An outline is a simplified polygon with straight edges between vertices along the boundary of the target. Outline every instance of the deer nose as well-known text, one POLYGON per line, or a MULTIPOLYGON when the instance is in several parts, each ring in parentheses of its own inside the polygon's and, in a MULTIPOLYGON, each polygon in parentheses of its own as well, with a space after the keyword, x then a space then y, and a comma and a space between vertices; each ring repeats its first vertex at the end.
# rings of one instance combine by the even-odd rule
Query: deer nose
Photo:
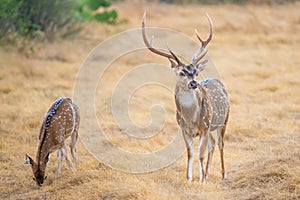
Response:
POLYGON ((188 88, 191 89, 196 89, 198 84, 195 80, 194 80, 190 81, 190 83, 188 84, 188 88))

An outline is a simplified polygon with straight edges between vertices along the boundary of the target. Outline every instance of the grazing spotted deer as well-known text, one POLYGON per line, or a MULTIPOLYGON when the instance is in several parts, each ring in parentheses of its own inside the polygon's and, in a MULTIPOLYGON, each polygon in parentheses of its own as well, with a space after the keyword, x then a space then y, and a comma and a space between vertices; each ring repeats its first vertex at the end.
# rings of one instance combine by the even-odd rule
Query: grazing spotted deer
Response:
POLYGON ((210 170, 210 166, 214 150, 215 141, 211 131, 217 130, 218 142, 221 160, 221 168, 222 178, 225 179, 224 157, 224 153, 223 149, 224 145, 224 136, 229 114, 229 102, 227 93, 225 88, 221 81, 217 79, 205 79, 199 83, 195 80, 198 76, 198 73, 204 70, 208 60, 201 61, 207 52, 206 47, 212 38, 213 28, 212 22, 208 14, 207 16, 210 24, 210 34, 207 40, 202 40, 196 30, 195 31, 197 37, 201 43, 199 50, 193 55, 191 63, 186 65, 176 56, 174 52, 169 49, 169 53, 164 52, 154 48, 152 45, 152 40, 148 42, 145 31, 145 21, 146 13, 144 13, 142 24, 142 35, 145 44, 150 51, 161 56, 168 58, 171 64, 171 68, 175 71, 177 78, 175 90, 175 99, 177 111, 176 114, 177 122, 181 129, 186 144, 188 157, 187 172, 187 178, 190 183, 192 180, 192 164, 194 152, 194 147, 193 143, 195 137, 199 136, 199 161, 200 183, 207 179, 210 170), (208 155, 206 169, 204 169, 203 160, 204 160, 205 152, 208 147, 208 155))
POLYGON ((57 177, 59 177, 61 171, 61 167, 62 155, 65 156, 68 167, 75 173, 75 169, 72 164, 68 155, 65 142, 66 139, 71 136, 70 147, 71 153, 73 158, 76 164, 76 150, 75 146, 77 141, 78 136, 78 132, 80 120, 79 107, 69 98, 58 98, 52 105, 48 111, 45 115, 41 125, 39 136, 40 141, 36 157, 36 162, 26 154, 26 163, 31 165, 36 183, 41 186, 46 178, 45 173, 48 160, 49 162, 50 153, 51 153, 58 149, 58 164, 57 177))

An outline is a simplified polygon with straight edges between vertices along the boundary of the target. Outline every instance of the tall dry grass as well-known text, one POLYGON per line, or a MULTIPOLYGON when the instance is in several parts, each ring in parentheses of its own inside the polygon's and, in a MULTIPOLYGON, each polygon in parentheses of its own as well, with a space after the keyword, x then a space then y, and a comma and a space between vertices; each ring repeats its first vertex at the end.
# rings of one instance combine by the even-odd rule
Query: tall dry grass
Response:
MULTIPOLYGON (((299 157, 300 153, 298 145, 300 141, 300 82, 298 77, 300 62, 298 55, 300 44, 299 30, 300 26, 299 4, 279 6, 250 6, 242 7, 230 5, 220 6, 188 6, 162 5, 140 2, 122 2, 116 5, 121 17, 128 18, 130 22, 115 27, 109 26, 87 25, 81 35, 71 41, 61 41, 56 43, 37 45, 35 54, 24 56, 11 47, 0 47, 0 103, 1 107, 0 118, 0 199, 7 199, 219 199, 300 199, 299 157), (185 155, 170 166, 155 172, 143 174, 129 174, 114 170, 100 163, 91 156, 79 141, 77 151, 78 157, 77 174, 73 175, 64 164, 60 178, 55 179, 56 165, 55 152, 52 156, 47 169, 48 178, 41 189, 31 179, 32 174, 31 169, 25 165, 25 154, 35 155, 38 144, 38 131, 43 115, 54 100, 61 96, 72 96, 73 86, 79 66, 90 50, 101 41, 113 34, 129 28, 139 27, 142 14, 145 10, 149 11, 147 18, 151 25, 176 29, 192 36, 194 27, 201 27, 201 35, 205 33, 206 21, 201 17, 201 13, 209 12, 212 16, 215 26, 215 34, 209 53, 220 73, 228 89, 231 101, 231 112, 225 144, 225 161, 228 177, 224 182, 220 179, 219 152, 215 151, 211 175, 206 184, 202 185, 198 182, 197 164, 194 165, 194 181, 190 184, 185 180, 186 162, 185 155)), ((139 90, 132 100, 132 118, 142 125, 147 120, 148 108, 135 106, 135 103, 152 101, 144 96, 148 91, 151 96, 161 96, 161 102, 168 106, 167 128, 163 133, 148 143, 110 135, 112 142, 126 149, 138 152, 143 145, 142 151, 148 151, 165 145, 172 136, 177 128, 174 115, 175 109, 172 95, 153 87, 150 91, 139 90)), ((109 90, 97 90, 96 98, 97 116, 103 129, 108 130, 119 131, 113 121, 109 111, 109 90)), ((118 79, 118 74, 108 73, 107 84, 118 79)), ((124 72, 130 68, 130 62, 121 60, 117 64, 122 64, 124 72)), ((158 59, 147 52, 143 52, 145 58, 158 59)))

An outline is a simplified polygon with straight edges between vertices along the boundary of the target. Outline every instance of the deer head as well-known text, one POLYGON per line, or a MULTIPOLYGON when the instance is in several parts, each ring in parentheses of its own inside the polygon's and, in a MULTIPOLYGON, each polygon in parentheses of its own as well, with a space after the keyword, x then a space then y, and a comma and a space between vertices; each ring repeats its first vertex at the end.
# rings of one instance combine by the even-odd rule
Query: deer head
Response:
POLYGON ((201 61, 204 56, 205 56, 207 52, 206 48, 208 44, 212 39, 213 27, 212 21, 208 14, 206 14, 208 18, 210 25, 210 32, 209 36, 206 40, 202 40, 199 35, 196 29, 195 30, 196 35, 200 42, 201 42, 201 46, 193 56, 190 64, 184 64, 174 52, 168 48, 169 53, 164 52, 156 49, 152 46, 153 38, 149 42, 146 36, 145 29, 145 22, 146 14, 145 12, 142 21, 142 34, 144 42, 148 49, 152 52, 161 56, 168 58, 170 62, 172 70, 173 69, 177 77, 177 83, 181 88, 185 90, 196 89, 198 85, 197 78, 199 73, 205 69, 208 60, 201 61))
POLYGON ((38 163, 35 162, 30 156, 26 155, 26 164, 30 164, 34 175, 33 179, 35 180, 38 186, 42 186, 42 185, 45 179, 46 181, 47 176, 45 176, 46 167, 47 163, 49 160, 49 153, 45 158, 38 163))

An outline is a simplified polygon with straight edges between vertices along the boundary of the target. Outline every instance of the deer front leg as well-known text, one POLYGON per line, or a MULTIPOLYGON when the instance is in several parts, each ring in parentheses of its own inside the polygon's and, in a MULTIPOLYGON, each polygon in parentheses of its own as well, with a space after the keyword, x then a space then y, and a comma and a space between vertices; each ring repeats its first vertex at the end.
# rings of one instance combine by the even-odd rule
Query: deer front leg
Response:
POLYGON ((204 182, 205 171, 203 162, 204 160, 205 154, 208 144, 208 133, 207 133, 200 135, 199 148, 199 168, 200 178, 200 182, 204 182))
POLYGON ((186 145, 187 151, 188 160, 187 167, 187 178, 189 182, 192 182, 192 167, 194 151, 193 144, 193 138, 186 133, 184 132, 183 134, 186 145))
POLYGON ((206 167, 206 171, 205 178, 207 181, 210 171, 210 167, 212 162, 213 152, 214 154, 215 141, 211 133, 209 133, 208 146, 208 157, 206 167))

